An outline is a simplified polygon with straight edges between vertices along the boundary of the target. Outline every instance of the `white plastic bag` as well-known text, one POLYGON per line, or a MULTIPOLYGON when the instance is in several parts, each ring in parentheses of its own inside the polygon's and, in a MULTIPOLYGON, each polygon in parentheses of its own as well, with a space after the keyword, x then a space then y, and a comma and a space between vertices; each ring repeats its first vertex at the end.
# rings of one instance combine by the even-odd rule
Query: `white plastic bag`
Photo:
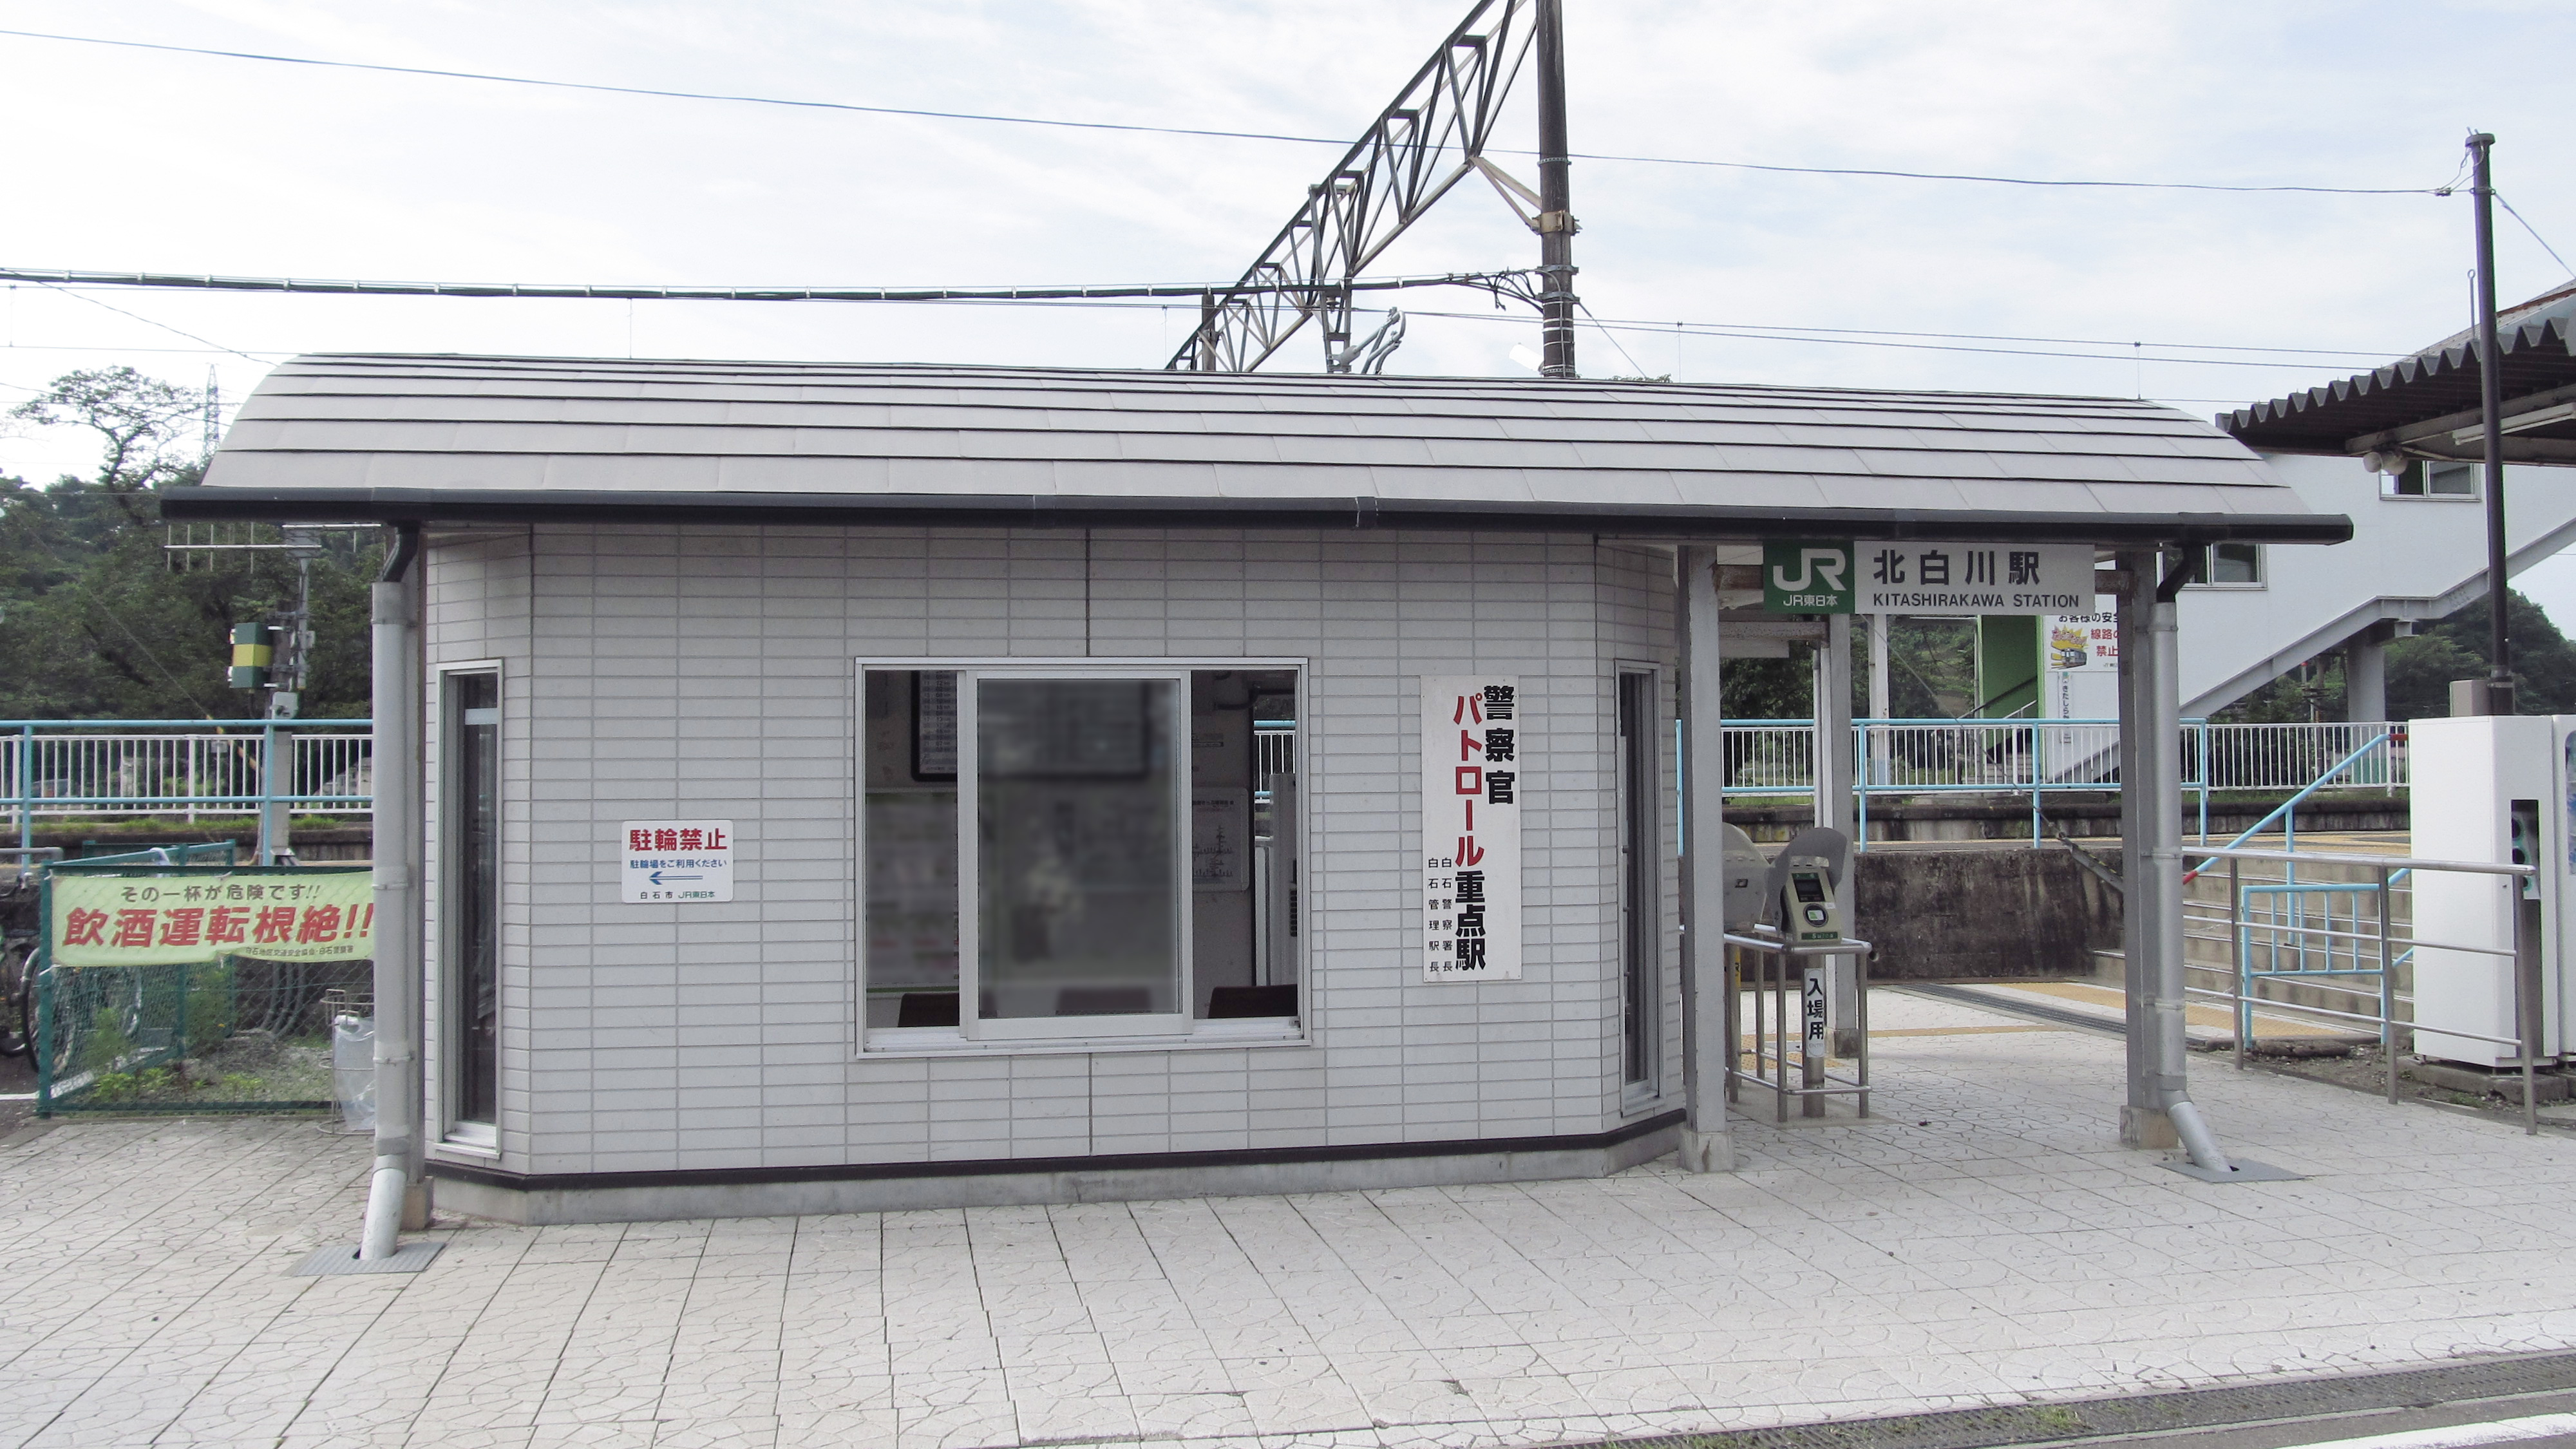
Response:
POLYGON ((344 1014, 334 1018, 332 1058, 334 1097, 348 1132, 372 1132, 376 1124, 376 1076, 373 1055, 374 1025, 371 1017, 344 1014))

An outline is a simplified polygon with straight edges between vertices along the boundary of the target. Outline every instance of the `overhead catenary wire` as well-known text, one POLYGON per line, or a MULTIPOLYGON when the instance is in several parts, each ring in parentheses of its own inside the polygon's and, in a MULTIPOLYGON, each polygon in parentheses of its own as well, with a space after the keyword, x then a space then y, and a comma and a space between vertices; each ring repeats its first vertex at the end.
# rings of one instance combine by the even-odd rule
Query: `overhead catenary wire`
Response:
MULTIPOLYGON (((908 287, 881 288, 679 285, 378 282, 0 267, 0 281, 27 279, 67 293, 97 287, 292 293, 299 295, 377 295, 487 299, 640 300, 767 302, 819 301, 1170 309, 1155 298, 1199 299, 1210 284, 1115 284, 1098 286, 908 287)), ((2403 355, 2407 349, 2334 349, 2007 334, 1963 334, 1933 331, 1627 318, 1600 319, 1585 309, 1587 320, 1601 330, 1720 336, 1744 340, 1843 341, 1858 345, 1907 346, 1893 339, 1921 340, 1928 350, 1997 352, 2012 355, 2091 357, 2095 354, 1952 346, 1957 343, 2015 342, 2124 349, 2117 356, 2130 359, 2137 348, 2368 360, 2403 355)), ((1496 271, 1353 280, 1347 286, 1363 292, 1452 285, 1477 287, 1526 273, 1496 271)), ((1407 316, 1452 320, 1521 322, 1511 314, 1414 309, 1407 316)), ((2196 359, 2149 355, 2147 361, 2190 362, 2196 359)), ((215 348, 236 356, 251 356, 232 348, 215 348)), ((1280 290, 1313 290, 1303 284, 1280 290)))
MULTIPOLYGON (((2140 343, 2100 341, 2087 344, 2124 351, 2089 352, 1971 345, 1965 342, 1902 341, 1879 335, 1835 335, 1828 329, 1787 330, 1783 329, 1741 330, 1722 324, 1664 323, 1641 321, 1594 321, 1604 331, 1707 337, 1737 340, 1794 342, 1992 355, 2058 358, 2093 361, 2146 362, 2177 365, 2283 369, 2300 364, 2236 358, 2187 357, 2139 352, 2140 343)), ((1485 322, 1499 321, 1527 325, 1523 318, 1488 313, 1411 310, 1407 316, 1485 322)), ((2340 355, 2357 358, 2379 359, 2404 353, 2353 353, 2340 355)), ((2144 344, 2179 348, 2199 346, 2194 344, 2144 344)), ((1901 336, 1940 336, 1945 334, 1897 334, 1901 336)))
POLYGON ((2563 272, 2576 273, 2550 244, 2501 192, 2493 192, 2496 200, 2551 258, 2563 272))
MULTIPOLYGON (((904 107, 626 85, 311 57, 2 28, 0 36, 266 63, 656 98, 1009 125, 1348 147, 1349 138, 904 107)), ((2378 196, 2449 196, 2453 186, 2379 187, 2080 178, 2039 178, 1881 167, 1830 167, 1720 159, 1572 152, 1571 159, 1611 163, 1678 166, 1792 175, 1950 182, 2049 188, 2378 196)), ((1534 151, 1496 149, 1493 154, 1536 155, 1534 151)))
MULTIPOLYGON (((535 299, 754 302, 976 302, 1199 298, 1212 288, 1207 283, 1157 283, 980 287, 849 287, 547 283, 478 283, 311 279, 179 273, 114 272, 0 267, 0 281, 23 281, 54 288, 106 287, 341 295, 535 299)), ((1528 276, 1527 270, 1354 279, 1331 283, 1227 284, 1213 288, 1220 293, 1401 290, 1431 286, 1482 285, 1528 276)))
POLYGON ((190 340, 212 350, 239 357, 255 364, 263 362, 260 358, 98 299, 37 276, 8 279, 30 281, 158 329, 190 340))

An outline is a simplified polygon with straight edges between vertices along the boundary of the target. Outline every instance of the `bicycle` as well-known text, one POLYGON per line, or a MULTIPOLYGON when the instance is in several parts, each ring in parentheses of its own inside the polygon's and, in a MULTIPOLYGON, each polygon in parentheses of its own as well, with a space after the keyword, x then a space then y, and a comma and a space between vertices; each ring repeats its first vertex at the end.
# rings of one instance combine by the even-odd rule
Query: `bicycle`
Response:
POLYGON ((0 1055, 17 1056, 29 1054, 36 1043, 37 984, 34 970, 40 925, 37 919, 41 877, 37 870, 23 865, 13 874, 0 877, 0 1055))

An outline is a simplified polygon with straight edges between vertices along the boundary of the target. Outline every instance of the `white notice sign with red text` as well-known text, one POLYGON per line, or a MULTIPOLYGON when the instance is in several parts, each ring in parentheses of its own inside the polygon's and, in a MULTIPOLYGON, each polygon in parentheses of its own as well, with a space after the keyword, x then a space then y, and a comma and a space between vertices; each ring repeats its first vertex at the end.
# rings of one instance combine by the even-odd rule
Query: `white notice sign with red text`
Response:
POLYGON ((1426 676, 1422 683, 1423 734, 1424 980, 1435 982, 1519 979, 1521 974, 1520 887, 1521 808, 1528 795, 1522 783, 1517 677, 1510 676, 1426 676))
POLYGON ((700 903, 733 901, 734 829, 731 820, 693 820, 689 821, 627 821, 622 824, 621 902, 626 903, 700 903))

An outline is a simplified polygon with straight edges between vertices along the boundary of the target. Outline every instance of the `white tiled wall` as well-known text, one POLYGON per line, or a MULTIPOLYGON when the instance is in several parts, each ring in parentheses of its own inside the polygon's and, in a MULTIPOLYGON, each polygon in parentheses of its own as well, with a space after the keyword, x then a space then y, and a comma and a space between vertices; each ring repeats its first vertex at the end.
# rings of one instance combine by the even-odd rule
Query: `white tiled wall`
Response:
POLYGON ((864 530, 550 525, 503 537, 433 542, 428 554, 429 659, 505 661, 504 1151, 513 1170, 583 1172, 1084 1155, 1596 1133, 1621 1123, 1613 810, 1613 661, 1671 660, 1669 558, 1576 536, 864 530), (860 1057, 855 1039, 854 656, 1295 656, 1307 658, 1309 1047, 929 1059, 860 1057), (1415 946, 1418 677, 1478 670, 1523 677, 1525 976, 1521 982, 1425 985, 1415 946), (617 823, 655 817, 734 819, 740 844, 736 900, 692 907, 619 905, 614 876, 617 823))

